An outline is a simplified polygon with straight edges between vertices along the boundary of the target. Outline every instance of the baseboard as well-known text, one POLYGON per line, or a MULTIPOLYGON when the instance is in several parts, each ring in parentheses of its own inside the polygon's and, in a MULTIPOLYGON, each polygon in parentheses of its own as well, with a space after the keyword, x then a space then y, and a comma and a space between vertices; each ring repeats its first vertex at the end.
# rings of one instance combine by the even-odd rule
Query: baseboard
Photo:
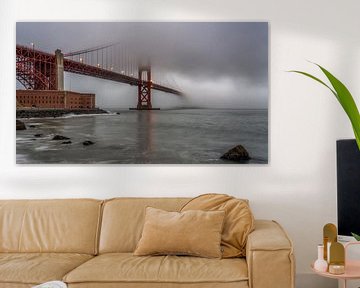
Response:
POLYGON ((296 274, 296 288, 338 288, 338 281, 336 280, 318 276, 318 275, 311 273, 304 273, 300 274, 296 274))

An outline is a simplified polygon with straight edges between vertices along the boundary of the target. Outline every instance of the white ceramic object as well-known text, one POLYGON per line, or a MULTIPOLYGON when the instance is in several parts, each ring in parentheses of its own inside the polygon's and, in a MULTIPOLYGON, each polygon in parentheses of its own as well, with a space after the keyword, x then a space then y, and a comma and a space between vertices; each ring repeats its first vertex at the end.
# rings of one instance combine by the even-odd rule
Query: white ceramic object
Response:
POLYGON ((326 262, 324 259, 324 245, 320 244, 319 246, 318 244, 318 258, 315 262, 314 265, 314 269, 320 272, 327 272, 328 266, 327 260, 326 262))
POLYGON ((49 281, 51 282, 47 282, 36 286, 31 287, 34 288, 67 288, 67 286, 64 282, 58 281, 49 281))

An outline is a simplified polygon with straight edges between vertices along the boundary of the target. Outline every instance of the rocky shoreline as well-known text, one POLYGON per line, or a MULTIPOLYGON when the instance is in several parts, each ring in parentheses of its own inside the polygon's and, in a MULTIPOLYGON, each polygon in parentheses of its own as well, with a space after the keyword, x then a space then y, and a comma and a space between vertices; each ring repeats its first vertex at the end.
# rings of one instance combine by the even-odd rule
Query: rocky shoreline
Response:
POLYGON ((108 114, 108 112, 104 110, 99 108, 94 108, 96 109, 17 109, 16 112, 16 118, 18 119, 31 118, 54 118, 61 117, 68 114, 80 115, 93 114, 108 114))

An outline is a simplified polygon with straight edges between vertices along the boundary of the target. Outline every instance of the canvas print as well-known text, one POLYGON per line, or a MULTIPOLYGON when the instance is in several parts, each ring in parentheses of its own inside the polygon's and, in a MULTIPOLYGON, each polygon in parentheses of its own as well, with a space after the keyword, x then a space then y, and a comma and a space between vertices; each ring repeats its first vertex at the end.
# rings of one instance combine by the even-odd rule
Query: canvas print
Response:
POLYGON ((263 22, 49 22, 17 22, 16 30, 16 164, 234 164, 268 164, 268 107, 269 97, 268 54, 268 23, 263 22))

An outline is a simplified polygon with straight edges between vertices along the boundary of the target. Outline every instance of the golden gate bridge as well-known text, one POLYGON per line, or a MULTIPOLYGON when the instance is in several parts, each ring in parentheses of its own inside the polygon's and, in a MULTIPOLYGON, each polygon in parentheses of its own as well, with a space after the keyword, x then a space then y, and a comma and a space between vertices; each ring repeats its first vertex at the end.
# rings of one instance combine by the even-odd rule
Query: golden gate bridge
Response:
POLYGON ((180 96, 184 95, 181 91, 167 84, 165 85, 160 82, 153 79, 153 73, 150 62, 140 63, 135 57, 131 56, 118 44, 107 45, 76 51, 64 54, 58 49, 53 54, 35 49, 33 43, 31 47, 16 45, 16 78, 26 89, 35 90, 64 90, 64 72, 68 72, 83 75, 114 81, 136 86, 138 87, 138 97, 136 110, 152 110, 152 90, 156 90, 180 96))

